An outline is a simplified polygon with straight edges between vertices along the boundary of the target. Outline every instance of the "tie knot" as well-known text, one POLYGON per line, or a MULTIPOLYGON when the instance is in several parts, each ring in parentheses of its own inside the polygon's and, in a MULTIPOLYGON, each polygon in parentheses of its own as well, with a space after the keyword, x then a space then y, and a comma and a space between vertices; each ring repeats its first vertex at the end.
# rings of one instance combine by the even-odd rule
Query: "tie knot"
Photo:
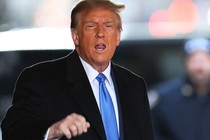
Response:
POLYGON ((104 82, 106 78, 104 74, 103 73, 99 73, 97 77, 95 78, 97 79, 99 83, 104 82))

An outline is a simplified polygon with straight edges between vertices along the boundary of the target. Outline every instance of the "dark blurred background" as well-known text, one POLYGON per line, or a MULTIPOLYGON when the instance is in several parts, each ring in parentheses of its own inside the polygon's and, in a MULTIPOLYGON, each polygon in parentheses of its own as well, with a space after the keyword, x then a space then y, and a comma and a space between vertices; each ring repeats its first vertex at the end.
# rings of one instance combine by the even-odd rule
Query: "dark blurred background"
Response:
MULTIPOLYGON (((115 0, 126 4, 126 9, 122 14, 123 24, 122 41, 116 52, 113 61, 129 69, 143 77, 146 81, 149 89, 156 84, 174 77, 184 72, 183 63, 183 46, 186 40, 190 38, 203 37, 210 38, 210 0, 146 0, 148 1, 140 0, 115 0)), ((0 119, 1 121, 6 111, 11 104, 13 91, 16 80, 21 71, 26 67, 42 61, 58 58, 66 55, 74 49, 69 29, 70 21, 69 15, 72 8, 78 0, 18 0, 0 0, 0 119)))

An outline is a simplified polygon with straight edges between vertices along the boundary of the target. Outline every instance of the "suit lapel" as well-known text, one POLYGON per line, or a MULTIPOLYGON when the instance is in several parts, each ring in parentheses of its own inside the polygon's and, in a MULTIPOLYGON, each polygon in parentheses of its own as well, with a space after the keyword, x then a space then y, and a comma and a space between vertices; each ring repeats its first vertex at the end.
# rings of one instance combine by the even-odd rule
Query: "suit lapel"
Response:
POLYGON ((124 140, 124 135, 123 124, 122 120, 123 120, 122 116, 121 103, 119 94, 118 89, 118 87, 116 83, 115 75, 113 71, 113 70, 112 68, 111 73, 112 79, 114 84, 116 96, 117 98, 118 110, 119 118, 119 122, 120 136, 120 140, 124 140))
POLYGON ((121 114, 121 124, 124 124, 122 125, 121 126, 121 132, 124 132, 121 135, 122 140, 128 140, 132 139, 132 133, 129 133, 135 128, 130 127, 130 123, 131 125, 133 121, 130 117, 130 116, 132 113, 133 108, 130 107, 130 104, 132 101, 128 95, 128 93, 133 92, 128 90, 124 77, 124 73, 120 73, 123 71, 119 71, 116 65, 114 64, 112 64, 113 71, 115 79, 116 85, 116 86, 118 90, 117 95, 118 93, 118 98, 120 105, 120 110, 118 110, 122 112, 118 112, 121 114))
POLYGON ((67 79, 73 86, 74 87, 70 86, 69 90, 73 96, 75 100, 80 107, 83 112, 84 112, 86 120, 89 121, 91 125, 95 130, 101 138, 103 140, 107 139, 106 138, 105 134, 101 117, 100 112, 98 108, 97 103, 93 94, 93 92, 90 84, 88 80, 87 76, 81 63, 79 59, 78 55, 75 50, 74 52, 69 55, 67 62, 67 79))

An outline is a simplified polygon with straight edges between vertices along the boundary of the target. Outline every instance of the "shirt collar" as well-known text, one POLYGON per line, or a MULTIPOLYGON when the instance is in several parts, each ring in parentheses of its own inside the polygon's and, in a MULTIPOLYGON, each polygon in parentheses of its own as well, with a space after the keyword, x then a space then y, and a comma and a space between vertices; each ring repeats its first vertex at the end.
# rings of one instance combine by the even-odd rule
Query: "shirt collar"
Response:
MULTIPOLYGON (((96 70, 89 64, 80 57, 79 57, 86 73, 89 80, 91 82, 96 79, 97 75, 98 77, 99 72, 96 70)), ((112 83, 111 72, 111 62, 109 62, 109 64, 107 68, 102 72, 106 77, 106 79, 110 85, 114 84, 112 83)))

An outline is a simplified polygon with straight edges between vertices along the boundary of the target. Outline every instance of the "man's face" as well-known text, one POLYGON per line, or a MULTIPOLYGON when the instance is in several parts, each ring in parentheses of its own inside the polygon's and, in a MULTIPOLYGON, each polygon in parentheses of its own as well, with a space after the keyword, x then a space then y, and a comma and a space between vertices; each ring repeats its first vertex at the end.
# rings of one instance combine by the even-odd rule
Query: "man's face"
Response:
POLYGON ((210 76, 210 54, 206 52, 202 51, 199 51, 189 55, 186 61, 186 68, 187 72, 191 79, 195 84, 207 84, 209 82, 210 76))
POLYGON ((95 8, 93 9, 82 13, 82 16, 80 16, 78 26, 72 31, 72 35, 74 42, 76 46, 76 49, 80 56, 88 63, 96 69, 100 67, 106 68, 108 66, 109 62, 113 56, 114 53, 116 48, 119 44, 120 40, 120 31, 117 27, 117 19, 115 13, 108 9, 102 8, 95 8))

